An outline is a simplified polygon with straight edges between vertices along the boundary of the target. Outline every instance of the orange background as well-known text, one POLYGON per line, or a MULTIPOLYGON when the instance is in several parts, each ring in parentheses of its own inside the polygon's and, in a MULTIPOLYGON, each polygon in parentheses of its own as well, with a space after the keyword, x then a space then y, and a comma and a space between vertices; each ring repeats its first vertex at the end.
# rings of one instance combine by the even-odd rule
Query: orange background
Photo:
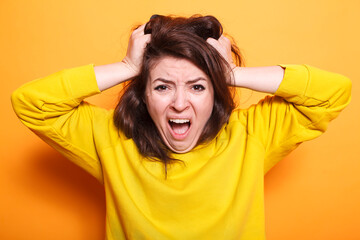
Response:
MULTIPOLYGON (((183 0, 120 1, 70 0, 55 1, 35 0, 0 0, 0 44, 1 104, 2 114, 0 128, 1 139, 0 163, 0 239, 52 239, 101 240, 104 235, 105 202, 102 186, 94 179, 49 147, 23 126, 13 113, 9 99, 11 92, 22 84, 36 78, 47 75, 59 70, 91 63, 104 64, 121 60, 125 53, 130 30, 134 24, 143 23, 153 14, 173 14, 189 16, 195 13, 216 15, 223 24, 226 32, 233 36, 244 54, 247 66, 259 66, 283 63, 307 63, 327 70, 342 73, 353 80, 353 98, 351 104, 330 126, 326 134, 311 142, 303 144, 266 175, 265 182, 267 240, 360 239, 360 174, 360 100, 359 72, 360 38, 360 2, 356 0, 310 0, 296 1, 274 0, 243 1, 235 0, 209 1, 183 0)), ((117 90, 110 90, 89 100, 106 107, 113 107, 117 97, 117 90)), ((244 107, 258 100, 262 95, 243 89, 242 100, 244 107)))

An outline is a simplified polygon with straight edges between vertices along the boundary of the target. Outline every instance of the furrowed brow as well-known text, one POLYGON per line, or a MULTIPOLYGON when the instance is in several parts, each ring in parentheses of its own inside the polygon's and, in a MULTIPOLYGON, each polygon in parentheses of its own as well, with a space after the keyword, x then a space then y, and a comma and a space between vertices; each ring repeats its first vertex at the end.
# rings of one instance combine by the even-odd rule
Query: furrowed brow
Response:
POLYGON ((206 81, 206 79, 202 77, 200 77, 193 80, 190 80, 185 83, 190 84, 191 84, 195 83, 199 81, 206 81))
POLYGON ((160 81, 164 83, 170 84, 174 82, 173 81, 161 78, 155 78, 157 79, 153 80, 153 82, 160 81))
MULTIPOLYGON (((199 81, 208 81, 205 78, 201 77, 191 80, 186 81, 186 84, 191 84, 195 83, 199 81)), ((164 83, 171 84, 175 83, 173 82, 175 81, 165 79, 163 78, 155 78, 157 79, 153 80, 153 82, 160 81, 164 83)))

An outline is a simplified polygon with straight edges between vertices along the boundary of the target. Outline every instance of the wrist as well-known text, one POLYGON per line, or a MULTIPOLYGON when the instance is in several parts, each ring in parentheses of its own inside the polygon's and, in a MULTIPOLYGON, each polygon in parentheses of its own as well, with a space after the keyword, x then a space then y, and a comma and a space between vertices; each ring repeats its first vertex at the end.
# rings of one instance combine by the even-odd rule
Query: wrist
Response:
POLYGON ((237 86, 237 82, 236 80, 238 73, 237 73, 240 68, 241 67, 234 65, 236 64, 232 64, 231 66, 230 64, 230 71, 229 71, 227 84, 230 86, 237 86))
POLYGON ((124 75, 128 76, 129 79, 134 77, 138 75, 139 73, 139 69, 126 57, 120 62, 119 63, 119 71, 121 68, 121 70, 124 74, 124 75))
POLYGON ((102 91, 109 88, 121 83, 125 81, 128 81, 138 75, 135 71, 128 63, 121 61, 122 62, 118 62, 110 64, 105 65, 97 66, 94 67, 96 78, 99 88, 102 91))

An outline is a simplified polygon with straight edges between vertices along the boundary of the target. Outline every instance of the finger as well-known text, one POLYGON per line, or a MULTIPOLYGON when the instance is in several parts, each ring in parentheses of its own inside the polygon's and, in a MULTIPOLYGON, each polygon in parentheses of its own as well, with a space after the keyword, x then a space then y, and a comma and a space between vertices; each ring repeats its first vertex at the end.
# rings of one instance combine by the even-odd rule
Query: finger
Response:
POLYGON ((141 37, 141 41, 144 45, 148 44, 151 40, 151 34, 146 34, 142 36, 141 37))
POLYGON ((141 25, 132 32, 132 35, 137 35, 135 36, 141 35, 139 36, 144 35, 144 29, 146 24, 143 24, 141 25))
POLYGON ((230 42, 229 37, 228 39, 225 35, 221 35, 219 39, 219 41, 223 41, 230 42))
POLYGON ((142 31, 143 31, 146 25, 146 24, 147 23, 143 24, 137 28, 137 30, 142 31))
POLYGON ((213 47, 217 50, 220 55, 232 66, 233 65, 233 61, 231 55, 231 43, 229 39, 222 35, 218 40, 212 38, 208 38, 206 41, 213 47))
POLYGON ((217 42, 217 40, 213 38, 209 37, 210 38, 207 38, 206 42, 210 43, 211 44, 215 42, 217 42))
POLYGON ((231 42, 228 38, 223 35, 221 35, 221 36, 218 41, 219 41, 220 45, 221 45, 227 48, 231 47, 231 42))
POLYGON ((206 41, 206 42, 215 48, 218 49, 219 44, 218 40, 217 40, 213 38, 208 38, 206 41))

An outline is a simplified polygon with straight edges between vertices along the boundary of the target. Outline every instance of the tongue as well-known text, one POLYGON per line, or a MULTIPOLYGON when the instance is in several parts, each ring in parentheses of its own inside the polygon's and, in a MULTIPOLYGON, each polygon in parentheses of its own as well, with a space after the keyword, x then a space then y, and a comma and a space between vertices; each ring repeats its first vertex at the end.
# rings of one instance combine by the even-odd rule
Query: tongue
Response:
POLYGON ((182 124, 177 123, 173 123, 171 124, 173 131, 177 134, 183 134, 188 130, 189 126, 189 124, 187 123, 180 123, 182 124))

